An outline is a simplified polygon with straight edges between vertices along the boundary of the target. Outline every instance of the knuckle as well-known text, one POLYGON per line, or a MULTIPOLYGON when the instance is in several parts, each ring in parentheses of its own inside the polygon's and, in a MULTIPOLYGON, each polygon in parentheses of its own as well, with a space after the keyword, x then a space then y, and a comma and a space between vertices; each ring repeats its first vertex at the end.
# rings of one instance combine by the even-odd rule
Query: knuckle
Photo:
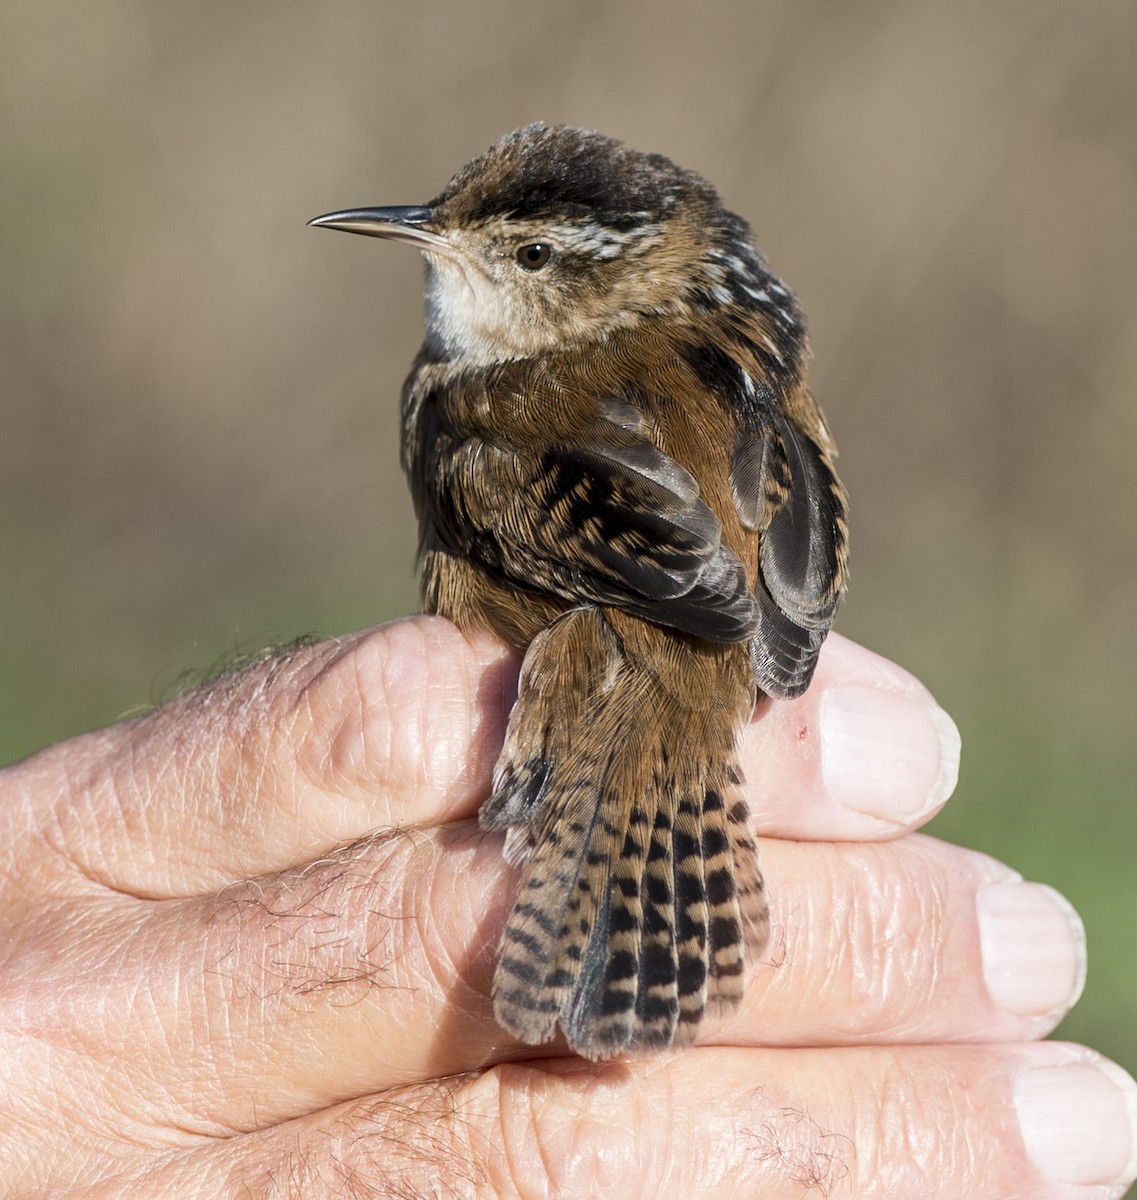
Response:
POLYGON ((348 650, 332 659, 300 692, 292 746, 301 772, 315 786, 373 806, 378 791, 396 787, 406 798, 443 796, 488 773, 488 765, 477 762, 479 713, 470 701, 476 687, 467 672, 474 669, 467 646, 458 630, 435 617, 400 621, 352 641, 348 650))
POLYGON ((945 946, 959 940, 952 915, 956 912, 951 881, 938 862, 915 847, 895 844, 834 847, 832 853, 812 860, 808 909, 791 914, 787 920, 788 970, 780 973, 779 984, 794 996, 808 995, 829 1032, 842 1041, 877 1034, 923 1030, 945 1005, 942 972, 945 946), (792 951, 794 941, 803 948, 797 955, 792 951))
POLYGON ((1006 1112, 1005 1096, 1000 1094, 1001 1077, 989 1055, 980 1048, 958 1048, 949 1054, 936 1047, 909 1047, 894 1051, 880 1050, 856 1056, 848 1080, 857 1098, 852 1121, 856 1149, 855 1172, 862 1187, 874 1182, 887 1195, 1016 1195, 1021 1185, 1021 1163, 1009 1152, 1005 1134, 992 1121, 992 1114, 1006 1112))
MULTIPOLYGON (((487 1177, 497 1188, 493 1195, 515 1195, 520 1197, 626 1195, 634 1183, 640 1195, 654 1194, 646 1176, 653 1160, 638 1080, 622 1065, 571 1063, 554 1070, 518 1064, 498 1066, 483 1077, 495 1136, 486 1144, 494 1148, 487 1164, 487 1177)), ((654 1120, 664 1125, 669 1117, 662 1101, 655 1106, 654 1120)))

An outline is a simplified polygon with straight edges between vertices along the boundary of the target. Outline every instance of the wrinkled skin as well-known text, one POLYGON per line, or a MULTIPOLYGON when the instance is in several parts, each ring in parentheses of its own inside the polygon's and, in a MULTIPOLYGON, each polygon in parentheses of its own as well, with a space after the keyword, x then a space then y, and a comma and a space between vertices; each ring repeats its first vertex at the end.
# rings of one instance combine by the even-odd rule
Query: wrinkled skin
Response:
MULTIPOLYGON (((1095 1056, 1082 1048, 1040 1042, 1076 995, 1081 964, 1077 927, 1055 906, 1049 955, 1030 1003, 999 1004, 984 981, 975 898, 987 888, 1033 889, 1000 863, 910 832, 942 802, 955 779, 950 746, 936 736, 928 694, 905 673, 842 639, 831 638, 807 696, 761 709, 742 743, 772 896, 773 951, 753 969, 742 1008, 729 1022, 708 1022, 698 1048, 677 1055, 599 1065, 511 1043, 494 1023, 489 995, 494 949, 515 886, 496 835, 479 832, 474 813, 485 798, 516 684, 517 658, 489 639, 467 641, 440 618, 418 618, 275 657, 212 683, 138 719, 61 744, 0 773, 2 932, 0 936, 0 1193, 10 1197, 349 1196, 948 1197, 1103 1197, 1117 1192, 1049 1183, 1029 1159, 1009 1098, 1024 1070, 1067 1064, 1073 1075, 1094 1071, 1095 1056), (838 805, 819 747, 827 703, 881 697, 910 718, 904 740, 860 761, 860 789, 874 815, 838 805), (906 762, 907 782, 863 783, 886 759, 906 762)), ((1101 1183, 1123 1172, 1125 1159, 1102 1152, 1101 1183)))

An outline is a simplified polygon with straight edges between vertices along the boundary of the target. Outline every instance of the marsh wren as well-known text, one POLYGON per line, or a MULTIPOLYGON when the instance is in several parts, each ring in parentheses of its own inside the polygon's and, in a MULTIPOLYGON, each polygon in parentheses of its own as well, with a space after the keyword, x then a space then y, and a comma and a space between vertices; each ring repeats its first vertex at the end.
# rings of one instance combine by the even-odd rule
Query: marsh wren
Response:
POLYGON ((508 135, 468 164, 426 206, 355 209, 321 216, 309 223, 411 244, 426 260, 425 341, 402 391, 402 458, 418 516, 423 605, 467 630, 490 629, 524 653, 519 691, 480 826, 505 831, 504 856, 521 869, 520 890, 503 932, 493 986, 495 1016, 503 1028, 527 1044, 547 1043, 560 1027, 571 1049, 593 1060, 690 1043, 705 1014, 731 1010, 742 996, 745 970, 768 942, 769 915, 737 757, 736 738, 760 696, 793 697, 805 690, 846 583, 846 498, 834 469, 835 447, 805 379, 806 340, 799 306, 750 241, 750 229, 700 176, 593 132, 534 124, 508 135))

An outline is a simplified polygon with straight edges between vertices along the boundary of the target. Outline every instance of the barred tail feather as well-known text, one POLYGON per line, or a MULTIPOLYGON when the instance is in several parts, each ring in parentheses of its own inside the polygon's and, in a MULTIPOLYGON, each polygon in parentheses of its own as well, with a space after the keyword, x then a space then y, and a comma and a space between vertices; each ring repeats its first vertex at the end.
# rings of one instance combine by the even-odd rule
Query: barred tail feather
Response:
POLYGON ((690 708, 659 692, 659 674, 637 669, 597 609, 569 613, 531 646, 498 772, 497 789, 480 814, 484 828, 508 828, 511 853, 528 852, 518 896, 505 928, 494 984, 495 1015, 503 1027, 525 1042, 538 1045, 553 1038, 558 1022, 572 1050, 594 1060, 692 1042, 705 1012, 729 1011, 741 998, 746 961, 764 945, 768 921, 755 846, 732 755, 737 712, 718 738, 690 708), (553 720, 564 715, 566 684, 579 719, 553 720))

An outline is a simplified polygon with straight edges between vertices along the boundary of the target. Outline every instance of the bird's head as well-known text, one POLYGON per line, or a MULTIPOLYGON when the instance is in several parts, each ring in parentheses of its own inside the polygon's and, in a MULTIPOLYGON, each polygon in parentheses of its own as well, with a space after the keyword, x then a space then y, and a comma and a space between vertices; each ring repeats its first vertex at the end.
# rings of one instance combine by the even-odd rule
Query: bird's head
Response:
POLYGON ((758 297, 769 278, 750 240, 747 222, 724 209, 712 185, 660 155, 640 153, 598 133, 534 124, 502 138, 458 172, 443 191, 425 206, 355 209, 314 218, 312 224, 409 243, 422 251, 427 261, 426 318, 429 342, 436 353, 457 361, 481 366, 600 341, 613 331, 656 317, 681 316, 758 297))

